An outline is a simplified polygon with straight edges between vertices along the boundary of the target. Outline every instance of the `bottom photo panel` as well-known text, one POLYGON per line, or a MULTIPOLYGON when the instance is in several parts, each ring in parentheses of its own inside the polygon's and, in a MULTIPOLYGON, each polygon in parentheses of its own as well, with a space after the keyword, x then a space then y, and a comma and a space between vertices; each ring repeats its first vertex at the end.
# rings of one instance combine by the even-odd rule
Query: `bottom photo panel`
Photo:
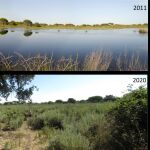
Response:
POLYGON ((0 75, 0 150, 147 150, 148 148, 148 102, 147 75, 31 75, 8 74, 4 75, 0 75))

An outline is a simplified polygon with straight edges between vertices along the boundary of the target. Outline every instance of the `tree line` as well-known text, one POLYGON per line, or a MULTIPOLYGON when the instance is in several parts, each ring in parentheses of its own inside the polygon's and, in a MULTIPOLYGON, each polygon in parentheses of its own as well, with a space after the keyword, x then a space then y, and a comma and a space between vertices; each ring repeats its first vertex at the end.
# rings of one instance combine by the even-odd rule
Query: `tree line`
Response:
MULTIPOLYGON (((32 81, 33 80, 35 76, 33 75, 0 75, 0 98, 2 98, 6 100, 5 105, 10 104, 17 104, 32 103, 31 97, 33 94, 34 90, 38 90, 38 88, 34 85, 30 86, 32 81), (13 93, 18 100, 19 101, 7 102, 8 97, 13 93)), ((54 102, 51 101, 43 103, 51 104, 54 103, 90 103, 95 103, 107 101, 114 101, 119 98, 112 95, 107 95, 103 98, 102 96, 94 96, 90 97, 86 100, 82 100, 78 101, 73 98, 68 98, 68 100, 66 101, 61 100, 57 100, 54 102)))
MULTIPOLYGON (((51 26, 55 26, 59 27, 60 26, 71 27, 75 27, 77 26, 76 25, 70 23, 66 24, 58 24, 58 23, 51 25, 53 24, 49 24, 49 25, 45 23, 40 23, 36 22, 34 23, 30 20, 29 19, 25 19, 25 20, 21 22, 13 21, 8 21, 8 19, 4 18, 0 18, 0 25, 11 25, 15 26, 19 25, 23 25, 31 27, 32 26, 36 27, 51 26)), ((104 26, 109 26, 118 25, 120 24, 108 23, 104 23, 102 24, 97 24, 91 25, 87 24, 77 25, 78 26, 85 27, 91 27, 91 26, 95 27, 104 26)), ((146 23, 142 24, 135 24, 138 25, 149 25, 146 23)))

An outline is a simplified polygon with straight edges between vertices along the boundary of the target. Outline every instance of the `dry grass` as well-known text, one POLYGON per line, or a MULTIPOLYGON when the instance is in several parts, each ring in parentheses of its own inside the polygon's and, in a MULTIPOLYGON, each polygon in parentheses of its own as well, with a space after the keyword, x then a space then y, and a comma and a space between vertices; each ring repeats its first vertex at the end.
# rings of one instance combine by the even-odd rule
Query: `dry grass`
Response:
POLYGON ((48 56, 42 56, 39 54, 33 57, 25 57, 19 53, 15 53, 15 55, 11 56, 4 56, 1 52, 0 55, 0 71, 111 71, 146 71, 148 67, 146 62, 145 64, 140 61, 140 55, 138 54, 133 54, 131 57, 129 54, 125 53, 124 54, 119 56, 114 60, 111 53, 106 52, 102 51, 100 52, 96 51, 91 53, 85 57, 83 62, 78 61, 78 54, 74 60, 72 57, 67 58, 63 57, 62 57, 58 60, 54 60, 53 55, 49 58, 48 56))
POLYGON ((83 67, 83 71, 98 71, 96 70, 103 71, 107 71, 111 62, 112 58, 110 53, 107 53, 107 54, 103 52, 93 52, 87 56, 86 57, 84 61, 83 67))

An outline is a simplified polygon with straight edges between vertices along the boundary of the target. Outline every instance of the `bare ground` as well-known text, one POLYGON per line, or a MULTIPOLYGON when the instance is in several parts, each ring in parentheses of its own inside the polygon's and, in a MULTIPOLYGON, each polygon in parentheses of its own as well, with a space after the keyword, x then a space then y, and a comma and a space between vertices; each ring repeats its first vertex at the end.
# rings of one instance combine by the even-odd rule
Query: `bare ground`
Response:
POLYGON ((47 145, 46 145, 45 141, 43 144, 40 140, 38 136, 38 131, 34 131, 28 128, 28 127, 26 123, 25 121, 22 126, 18 130, 14 131, 1 131, 0 129, 0 150, 7 150, 5 149, 10 150, 45 150, 47 145))

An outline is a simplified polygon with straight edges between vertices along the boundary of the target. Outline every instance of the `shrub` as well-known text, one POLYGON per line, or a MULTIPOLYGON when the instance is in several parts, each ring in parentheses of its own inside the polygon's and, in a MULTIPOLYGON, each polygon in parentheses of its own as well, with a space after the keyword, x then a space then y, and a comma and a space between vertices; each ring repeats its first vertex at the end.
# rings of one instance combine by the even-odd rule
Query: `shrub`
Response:
POLYGON ((65 146, 59 141, 55 140, 56 141, 52 141, 50 142, 48 147, 47 150, 66 150, 65 146))
POLYGON ((12 118, 12 119, 7 121, 4 126, 2 130, 5 131, 9 131, 18 129, 22 124, 24 119, 23 117, 19 116, 16 118, 12 118))
POLYGON ((58 132, 56 136, 55 136, 50 140, 48 150, 89 150, 90 148, 89 142, 85 137, 80 134, 78 134, 70 130, 64 130, 66 131, 62 131, 58 132))
POLYGON ((35 23, 34 26, 38 27, 42 27, 41 26, 39 23, 35 23))
POLYGON ((145 34, 148 33, 148 30, 144 29, 139 29, 139 33, 141 34, 145 34))
POLYGON ((90 97, 86 100, 89 102, 95 103, 103 101, 103 98, 100 96, 92 96, 94 97, 90 97))
POLYGON ((116 99, 116 97, 112 95, 107 95, 104 97, 104 101, 115 101, 116 99))
POLYGON ((50 118, 49 120, 48 118, 47 125, 50 127, 52 127, 56 129, 64 129, 63 125, 61 120, 57 118, 50 118))
POLYGON ((61 100, 56 100, 55 103, 63 103, 63 101, 61 100))
POLYGON ((24 25, 28 26, 32 26, 32 22, 29 20, 25 20, 23 21, 24 25))
POLYGON ((8 20, 4 18, 0 18, 0 24, 3 25, 7 25, 8 24, 8 20))
POLYGON ((76 103, 76 100, 73 98, 69 98, 68 101, 68 103, 76 103))
POLYGON ((146 150, 147 148, 147 89, 141 87, 137 90, 133 91, 130 93, 124 96, 117 104, 117 106, 110 111, 108 117, 109 115, 109 119, 111 122, 111 126, 112 130, 111 135, 112 137, 109 142, 111 142, 114 149, 116 149, 141 150, 139 149, 146 150))
POLYGON ((44 126, 44 119, 43 119, 39 117, 35 118, 29 118, 27 122, 28 126, 30 126, 32 130, 38 130, 43 128, 44 126))

